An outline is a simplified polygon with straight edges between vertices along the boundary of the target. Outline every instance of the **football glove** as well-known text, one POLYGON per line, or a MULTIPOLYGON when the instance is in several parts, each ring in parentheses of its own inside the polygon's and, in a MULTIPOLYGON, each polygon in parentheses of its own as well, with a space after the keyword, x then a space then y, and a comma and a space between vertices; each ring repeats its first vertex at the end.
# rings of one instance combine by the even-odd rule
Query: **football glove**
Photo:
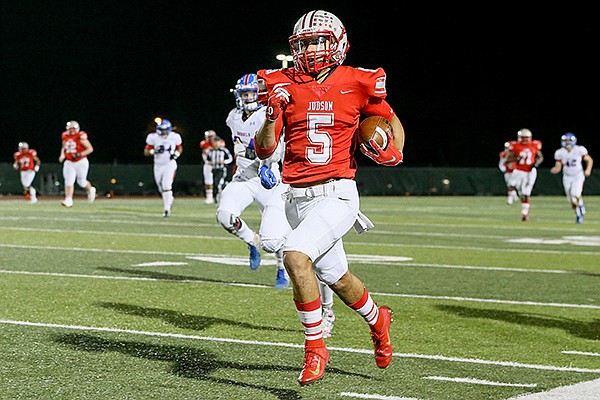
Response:
POLYGON ((34 168, 34 170, 35 172, 39 172, 40 166, 38 165, 37 164, 34 168))
POLYGON ((177 160, 179 157, 181 153, 179 151, 175 151, 175 152, 171 154, 170 159, 173 160, 177 160))
POLYGON ((265 165, 264 165, 260 168, 259 172, 260 182, 261 180, 261 185, 266 189, 271 189, 277 185, 277 179, 274 173, 265 165))
POLYGON ((272 95, 268 98, 268 102, 266 112, 266 119, 272 122, 276 121, 289 102, 290 100, 290 93, 285 89, 281 87, 277 87, 274 91, 272 95))
POLYGON ((370 150, 364 143, 360 143, 360 149, 363 154, 379 164, 385 166, 396 166, 403 162, 403 153, 395 147, 393 139, 393 135, 390 131, 387 132, 388 140, 388 144, 385 150, 379 146, 375 139, 369 139, 370 150))

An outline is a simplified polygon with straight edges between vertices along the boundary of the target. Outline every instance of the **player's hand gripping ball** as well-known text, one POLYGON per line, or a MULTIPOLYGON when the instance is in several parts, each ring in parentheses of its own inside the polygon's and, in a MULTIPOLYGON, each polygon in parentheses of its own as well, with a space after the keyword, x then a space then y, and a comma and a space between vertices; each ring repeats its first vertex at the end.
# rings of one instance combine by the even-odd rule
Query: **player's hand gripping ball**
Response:
POLYGON ((360 144, 364 144, 367 149, 372 152, 377 153, 373 148, 369 142, 372 138, 383 150, 386 150, 389 142, 389 137, 392 137, 392 127, 390 123, 386 118, 379 116, 369 116, 361 122, 357 131, 358 139, 360 144))
POLYGON ((392 125, 389 120, 380 116, 371 116, 362 121, 359 125, 357 133, 360 151, 366 156, 370 158, 378 164, 386 166, 396 166, 403 162, 403 156, 402 151, 398 150, 395 145, 392 125))

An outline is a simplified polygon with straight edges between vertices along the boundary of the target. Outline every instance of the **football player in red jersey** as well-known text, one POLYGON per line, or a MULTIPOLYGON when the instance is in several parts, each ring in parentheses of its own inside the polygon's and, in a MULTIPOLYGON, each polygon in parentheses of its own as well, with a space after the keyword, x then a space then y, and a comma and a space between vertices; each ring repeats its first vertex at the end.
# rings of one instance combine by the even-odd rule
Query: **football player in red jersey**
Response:
POLYGON ((391 121, 393 132, 389 134, 389 145, 384 149, 372 142, 374 150, 368 152, 362 146, 360 150, 381 165, 394 166, 402 163, 404 139, 403 126, 392 108, 386 101, 386 75, 383 69, 368 69, 342 66, 349 45, 345 27, 334 14, 322 10, 314 10, 303 15, 296 23, 289 41, 294 63, 292 68, 258 71, 262 99, 267 98, 266 119, 256 136, 256 153, 263 160, 275 150, 284 127, 285 131, 285 149, 281 181, 290 185, 285 194, 286 216, 292 228, 284 246, 284 263, 291 279, 295 304, 305 332, 305 354, 302 369, 298 381, 302 386, 322 379, 329 355, 322 336, 321 300, 317 278, 329 285, 343 302, 363 317, 370 327, 378 367, 386 369, 392 358, 390 330, 392 312, 388 307, 377 305, 360 279, 349 271, 347 259, 341 238, 354 226, 358 233, 374 226, 359 210, 359 195, 354 179, 357 166, 354 156, 357 145, 356 132, 361 116, 379 115, 391 121))
POLYGON ((511 205, 518 199, 518 195, 513 180, 513 172, 515 167, 515 163, 514 159, 509 162, 508 159, 510 155, 509 148, 511 143, 505 142, 504 146, 504 150, 499 153, 499 162, 498 166, 501 172, 503 172, 505 183, 507 187, 508 191, 507 196, 507 203, 511 205))
POLYGON ((510 154, 508 161, 514 161, 516 162, 513 174, 514 183, 521 200, 521 220, 526 222, 529 218, 530 202, 531 193, 537 178, 537 167, 543 162, 544 158, 541 151, 542 145, 541 141, 532 139, 532 133, 529 129, 523 128, 517 132, 518 140, 509 142, 508 150, 510 154))
POLYGON ((88 138, 88 134, 84 131, 80 131, 80 126, 78 122, 73 120, 67 122, 65 130, 62 134, 62 146, 58 162, 63 163, 63 174, 65 189, 65 198, 60 204, 68 208, 73 207, 73 198, 75 181, 82 188, 86 190, 88 202, 91 203, 96 199, 96 188, 92 186, 90 182, 87 178, 89 169, 89 161, 87 156, 92 153, 94 149, 88 138))
POLYGON ((36 189, 32 185, 36 174, 39 170, 41 163, 41 161, 35 149, 30 149, 27 142, 20 142, 18 145, 18 151, 14 153, 14 161, 13 165, 14 169, 20 171, 20 178, 24 193, 30 203, 34 204, 38 201, 36 189))

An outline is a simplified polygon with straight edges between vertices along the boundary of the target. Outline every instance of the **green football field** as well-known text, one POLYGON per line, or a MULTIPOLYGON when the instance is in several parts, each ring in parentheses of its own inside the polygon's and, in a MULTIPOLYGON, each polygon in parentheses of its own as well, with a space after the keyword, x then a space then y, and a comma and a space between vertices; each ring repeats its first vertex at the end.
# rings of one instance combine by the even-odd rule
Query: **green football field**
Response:
MULTIPOLYGON (((564 197, 533 197, 530 220, 521 223, 519 205, 507 205, 504 197, 362 197, 361 209, 376 224, 374 229, 360 236, 351 231, 343 238, 352 271, 363 280, 376 301, 395 310, 392 331, 394 357, 388 370, 377 369, 367 324, 336 297, 334 308, 337 317, 332 337, 325 340, 332 354, 323 380, 302 388, 297 383, 303 356, 303 331, 294 307, 291 290, 275 290, 275 257, 264 252, 262 266, 256 271, 249 270, 247 245, 217 225, 214 205, 205 205, 202 198, 175 198, 172 218, 162 218, 162 201, 157 197, 99 199, 91 205, 79 196, 70 210, 60 206, 58 198, 43 198, 35 205, 20 199, 0 199, 0 399, 297 399, 474 400, 507 399, 573 385, 572 400, 583 398, 585 383, 600 380, 600 197, 586 197, 587 215, 582 225, 575 224, 575 217, 564 197)), ((256 229, 261 216, 253 204, 242 217, 256 229)))

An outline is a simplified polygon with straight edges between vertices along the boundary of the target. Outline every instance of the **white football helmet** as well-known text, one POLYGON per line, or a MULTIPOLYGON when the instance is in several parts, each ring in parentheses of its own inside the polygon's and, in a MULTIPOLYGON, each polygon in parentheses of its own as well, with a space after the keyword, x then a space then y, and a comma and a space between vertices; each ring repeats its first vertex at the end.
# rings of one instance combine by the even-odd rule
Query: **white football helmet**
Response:
POLYGON ((326 68, 336 65, 341 65, 345 59, 349 46, 346 30, 341 21, 332 13, 322 10, 313 10, 303 15, 296 23, 293 30, 293 35, 289 37, 290 48, 296 70, 311 74, 316 74, 326 68))
POLYGON ((216 136, 216 132, 213 130, 208 130, 204 133, 206 141, 216 136))
POLYGON ((78 122, 73 120, 66 122, 66 128, 65 128, 67 131, 72 128, 76 129, 76 132, 79 132, 80 130, 80 126, 78 122))
POLYGON ((532 137, 532 132, 528 129, 524 128, 522 129, 517 132, 518 140, 522 143, 528 143, 531 141, 532 137))
POLYGON ((24 151, 29 149, 29 146, 27 142, 20 142, 18 145, 19 151, 24 151))

